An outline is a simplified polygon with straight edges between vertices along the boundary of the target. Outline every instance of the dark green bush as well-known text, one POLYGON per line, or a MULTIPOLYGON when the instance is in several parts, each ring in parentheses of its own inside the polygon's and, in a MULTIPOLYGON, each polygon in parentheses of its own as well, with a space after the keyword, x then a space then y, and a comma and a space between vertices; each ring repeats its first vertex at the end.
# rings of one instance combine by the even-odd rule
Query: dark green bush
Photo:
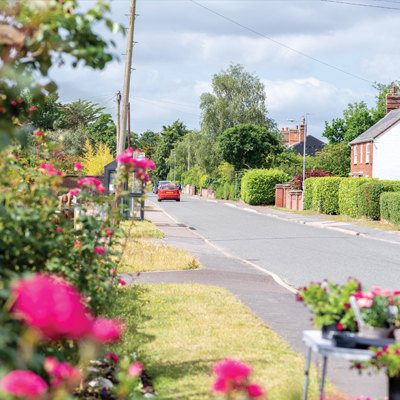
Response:
POLYGON ((318 178, 314 178, 313 186, 313 190, 312 209, 318 209, 318 201, 319 203, 319 212, 327 214, 339 214, 339 187, 342 180, 349 178, 331 177, 320 177, 318 178))
POLYGON ((304 184, 304 188, 303 209, 305 210, 309 210, 313 209, 314 186, 315 180, 319 178, 309 178, 305 180, 304 184))
POLYGON ((274 202, 275 196, 275 185, 278 184, 289 181, 290 177, 285 173, 280 170, 274 169, 253 169, 255 170, 250 170, 245 173, 242 179, 241 196, 244 202, 252 205, 263 204, 270 204, 274 202))
POLYGON ((394 224, 400 224, 400 192, 393 192, 389 193, 387 192, 381 194, 380 199, 380 213, 382 218, 387 221, 394 224))
POLYGON ((394 181, 384 180, 382 181, 375 181, 367 182, 362 185, 357 189, 358 203, 358 215, 363 216, 377 220, 381 217, 380 203, 380 197, 382 193, 387 192, 393 192, 400 191, 400 181, 394 181))
POLYGON ((236 196, 236 192, 235 183, 232 183, 230 186, 230 194, 229 199, 231 200, 235 200, 236 196))
POLYGON ((339 188, 339 213, 342 215, 347 215, 355 218, 358 214, 358 200, 357 191, 359 187, 363 184, 374 180, 371 178, 343 178, 339 188))

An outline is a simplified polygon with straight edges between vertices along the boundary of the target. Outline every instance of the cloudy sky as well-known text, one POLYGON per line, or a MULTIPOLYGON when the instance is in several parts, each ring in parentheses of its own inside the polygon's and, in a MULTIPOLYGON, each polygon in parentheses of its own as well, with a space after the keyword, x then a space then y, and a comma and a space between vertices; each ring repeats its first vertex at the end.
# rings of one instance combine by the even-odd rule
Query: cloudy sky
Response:
MULTIPOLYGON (((376 92, 372 86, 373 82, 388 83, 399 78, 398 65, 400 58, 397 29, 400 23, 400 1, 366 0, 329 1, 215 0, 137 0, 137 13, 141 15, 136 20, 133 59, 133 68, 131 83, 131 130, 140 133, 148 129, 156 131, 180 118, 189 128, 199 128, 199 97, 203 92, 210 91, 212 76, 233 63, 240 63, 250 72, 258 76, 265 85, 269 116, 277 121, 280 127, 293 126, 286 118, 298 120, 308 112, 309 133, 321 138, 325 122, 341 116, 348 103, 364 101, 370 106, 374 105, 376 92)), ((122 90, 126 47, 126 39, 120 34, 113 38, 117 43, 117 48, 113 50, 121 60, 113 61, 104 71, 94 71, 89 68, 70 68, 54 69, 51 74, 58 84, 61 102, 70 102, 80 98, 99 103, 116 118, 115 92, 122 90)), ((113 0, 111 18, 128 27, 129 0, 113 0)), ((105 38, 111 37, 100 25, 96 30, 105 38)), ((83 9, 92 6, 94 2, 87 0, 81 2, 83 9)))

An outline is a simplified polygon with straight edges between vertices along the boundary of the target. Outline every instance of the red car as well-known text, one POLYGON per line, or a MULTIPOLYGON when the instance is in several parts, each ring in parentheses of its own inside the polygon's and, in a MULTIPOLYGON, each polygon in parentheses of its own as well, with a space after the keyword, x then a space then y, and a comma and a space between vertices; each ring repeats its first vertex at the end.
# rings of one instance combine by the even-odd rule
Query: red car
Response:
POLYGON ((158 192, 158 201, 160 202, 163 200, 173 200, 180 201, 180 192, 177 186, 173 184, 166 184, 161 187, 158 192))

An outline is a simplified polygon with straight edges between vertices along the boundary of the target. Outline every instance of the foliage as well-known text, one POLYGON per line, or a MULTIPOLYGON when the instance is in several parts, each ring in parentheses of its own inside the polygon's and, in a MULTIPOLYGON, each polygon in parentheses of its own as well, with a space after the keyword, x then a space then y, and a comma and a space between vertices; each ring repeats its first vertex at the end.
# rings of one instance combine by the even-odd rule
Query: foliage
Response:
POLYGON ((375 354, 368 360, 361 363, 355 363, 355 367, 360 371, 364 368, 372 368, 379 372, 383 368, 387 368, 387 373, 390 378, 399 377, 400 375, 400 342, 393 343, 395 344, 386 345, 382 348, 378 348, 372 347, 370 348, 375 354))
POLYGON ((341 181, 348 178, 332 177, 322 177, 314 180, 314 184, 312 206, 314 210, 318 209, 318 202, 320 212, 326 214, 339 214, 339 196, 338 194, 341 181))
POLYGON ((199 183, 199 187, 203 188, 207 187, 205 185, 205 182, 208 177, 208 175, 204 175, 200 178, 199 183))
POLYGON ((382 219, 394 224, 400 224, 400 192, 396 192, 392 193, 382 193, 380 199, 380 211, 382 219))
POLYGON ((317 169, 321 169, 335 176, 343 177, 347 177, 350 172, 351 154, 351 148, 344 142, 338 142, 340 143, 331 144, 324 146, 321 152, 317 152, 315 156, 310 160, 313 164, 313 168, 317 169))
MULTIPOLYGON (((111 152, 115 157, 116 153, 116 126, 110 114, 101 114, 94 122, 87 126, 84 130, 90 142, 91 146, 95 147, 101 142, 107 145, 111 152)), ((137 143, 133 143, 132 146, 136 148, 137 143)))
POLYGON ((372 178, 348 178, 343 180, 340 184, 339 191, 339 213, 342 215, 347 215, 355 218, 358 214, 358 198, 357 191, 358 187, 367 182, 372 181, 372 178))
MULTIPOLYGON (((312 177, 325 177, 332 176, 327 172, 323 170, 313 169, 311 170, 306 170, 305 173, 305 180, 312 177)), ((296 175, 292 177, 293 181, 292 188, 298 190, 302 190, 303 176, 303 174, 299 175, 296 175)))
POLYGON ((147 131, 139 135, 137 145, 138 149, 139 148, 145 153, 146 157, 153 160, 157 146, 161 138, 159 133, 158 132, 154 132, 150 130, 147 130, 147 131))
POLYGON ((65 120, 66 126, 70 129, 76 129, 80 127, 87 127, 91 123, 97 121, 101 113, 105 108, 103 107, 98 107, 97 104, 90 101, 80 99, 64 106, 65 120))
POLYGON ((226 71, 222 70, 219 74, 214 75, 212 81, 212 87, 213 93, 203 93, 200 97, 200 107, 202 111, 200 124, 203 132, 208 136, 215 138, 219 136, 228 129, 240 124, 252 124, 272 130, 276 130, 276 123, 267 116, 268 112, 265 105, 266 96, 264 90, 265 87, 258 77, 245 71, 243 66, 239 64, 235 65, 232 64, 226 71))
POLYGON ((304 183, 303 204, 303 210, 309 210, 313 209, 314 188, 315 187, 314 185, 317 178, 307 178, 304 183))
POLYGON ((194 185, 195 185, 197 189, 200 188, 200 180, 204 174, 203 172, 198 165, 196 165, 189 171, 187 171, 182 174, 182 181, 184 186, 189 185, 187 184, 194 185))
POLYGON ((379 93, 375 96, 376 100, 376 106, 372 110, 373 117, 376 123, 386 115, 386 95, 392 91, 392 87, 396 87, 396 92, 399 93, 400 91, 400 81, 396 80, 398 81, 393 81, 389 84, 385 84, 375 83, 373 86, 379 93))
POLYGON ((186 134, 190 132, 183 123, 178 120, 171 125, 162 127, 162 131, 160 132, 161 138, 156 150, 155 155, 155 160, 157 163, 157 169, 155 174, 159 180, 164 180, 167 176, 171 166, 171 160, 170 158, 172 149, 173 149, 175 144, 183 138, 186 134))
POLYGON ((218 174, 223 181, 225 181, 229 182, 235 179, 235 170, 234 166, 226 162, 222 162, 218 167, 218 174))
POLYGON ((282 171, 275 169, 263 170, 265 169, 256 169, 248 171, 243 175, 241 189, 241 197, 244 202, 252 205, 265 204, 270 204, 274 202, 275 196, 275 185, 280 183, 289 181, 290 177, 282 171))
POLYGON ((357 331, 355 316, 350 304, 349 297, 355 294, 361 289, 361 284, 356 280, 351 278, 342 286, 338 285, 328 281, 321 283, 312 283, 299 289, 296 300, 304 302, 308 307, 311 313, 314 314, 313 321, 314 327, 318 329, 332 324, 336 324, 337 329, 341 330, 346 329, 352 331, 357 331))
MULTIPOLYGON (((303 156, 298 153, 293 147, 283 152, 276 154, 269 154, 266 161, 269 168, 276 168, 281 170, 286 173, 290 176, 298 175, 302 174, 303 168, 303 156)), ((306 156, 306 170, 314 169, 314 157, 306 156)))
POLYGON ((105 22, 108 29, 115 33, 119 31, 124 32, 123 27, 118 24, 114 24, 104 15, 110 11, 110 6, 100 1, 93 7, 82 13, 76 11, 78 5, 76 0, 65 2, 48 1, 44 2, 32 2, 25 0, 16 2, 0 2, 0 12, 4 34, 0 41, 0 54, 2 65, 0 77, 0 108, 2 112, 2 123, 0 133, 0 149, 9 144, 12 138, 16 138, 21 144, 25 144, 28 129, 21 124, 26 124, 34 115, 35 110, 29 110, 26 103, 22 98, 22 94, 31 96, 33 103, 44 104, 46 94, 55 92, 57 88, 56 84, 48 77, 48 72, 55 61, 62 66, 66 57, 75 68, 79 62, 95 69, 103 69, 108 62, 112 60, 112 55, 107 52, 108 43, 101 39, 92 30, 96 23, 105 22))
POLYGON ((269 154, 277 154, 283 151, 278 138, 276 134, 263 127, 250 124, 242 124, 226 130, 218 137, 219 145, 218 149, 221 156, 225 161, 234 166, 235 170, 240 170, 246 168, 261 168, 266 166, 266 159, 269 154))
POLYGON ((99 142, 96 147, 92 147, 92 146, 87 138, 83 151, 83 155, 81 161, 83 168, 83 172, 88 175, 100 175, 104 174, 104 166, 115 160, 109 149, 106 143, 99 142))
POLYGON ((377 220, 379 220, 381 215, 380 197, 383 192, 393 192, 400 191, 400 182, 398 181, 379 180, 379 181, 366 182, 357 189, 358 203, 358 215, 363 216, 377 220))

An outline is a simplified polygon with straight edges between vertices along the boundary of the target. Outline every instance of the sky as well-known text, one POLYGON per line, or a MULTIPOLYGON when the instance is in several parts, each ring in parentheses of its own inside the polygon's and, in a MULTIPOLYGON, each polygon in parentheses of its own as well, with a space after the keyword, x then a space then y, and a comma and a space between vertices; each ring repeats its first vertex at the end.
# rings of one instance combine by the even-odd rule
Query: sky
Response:
MULTIPOLYGON (((400 0, 281 1, 271 0, 137 0, 134 46, 130 92, 131 106, 131 131, 141 133, 150 130, 157 131, 179 119, 190 129, 200 128, 200 94, 212 91, 211 83, 213 75, 227 69, 230 64, 241 64, 249 72, 259 77, 265 86, 267 110, 280 127, 294 127, 307 113, 308 133, 322 139, 325 123, 341 116, 349 103, 364 101, 371 107, 375 104, 376 91, 373 87, 374 82, 389 83, 399 78, 398 63, 400 59, 397 31, 400 21, 400 0)), ((117 105, 115 95, 123 86, 126 45, 126 36, 119 34, 112 36, 103 25, 94 28, 103 39, 114 39, 118 47, 109 49, 120 59, 115 59, 102 71, 95 71, 85 66, 54 68, 49 73, 59 86, 60 99, 62 103, 83 99, 98 103, 116 120, 117 105)), ((110 18, 127 28, 130 0, 112 0, 110 18)), ((86 9, 94 5, 94 0, 80 0, 81 9, 86 9)))

